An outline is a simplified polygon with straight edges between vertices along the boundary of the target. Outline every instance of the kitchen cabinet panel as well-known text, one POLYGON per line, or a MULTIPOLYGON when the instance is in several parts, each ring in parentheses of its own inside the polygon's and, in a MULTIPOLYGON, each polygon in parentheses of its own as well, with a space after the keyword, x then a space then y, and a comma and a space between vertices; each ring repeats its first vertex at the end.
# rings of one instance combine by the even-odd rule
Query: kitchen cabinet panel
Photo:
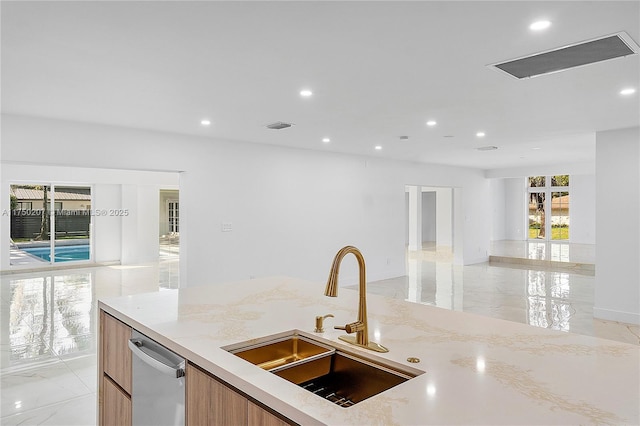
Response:
POLYGON ((282 420, 278 417, 265 410, 259 406, 250 401, 248 403, 248 426, 289 426, 289 423, 282 420))
POLYGON ((191 364, 187 364, 186 373, 186 426, 213 425, 247 425, 247 399, 206 373, 191 364))
POLYGON ((104 409, 102 413, 102 420, 101 424, 104 426, 130 426, 132 423, 132 408, 130 396, 125 393, 106 376, 102 376, 102 383, 104 409))
POLYGON ((101 351, 103 370, 108 376, 128 393, 131 394, 132 386, 131 374, 132 358, 131 352, 128 347, 128 341, 131 337, 131 328, 125 324, 105 313, 101 310, 101 351))

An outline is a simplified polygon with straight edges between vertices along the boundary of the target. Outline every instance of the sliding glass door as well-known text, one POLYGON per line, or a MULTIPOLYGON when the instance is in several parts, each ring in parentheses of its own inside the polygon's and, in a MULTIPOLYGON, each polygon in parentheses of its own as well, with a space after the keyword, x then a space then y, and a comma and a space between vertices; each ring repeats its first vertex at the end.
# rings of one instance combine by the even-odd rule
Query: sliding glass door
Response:
POLYGON ((63 262, 85 260, 90 260, 91 199, 91 188, 76 186, 55 186, 54 196, 56 201, 53 213, 55 228, 54 262, 63 262))
POLYGON ((90 245, 91 219, 91 188, 87 186, 69 186, 45 184, 15 184, 10 186, 11 209, 10 242, 10 266, 27 265, 31 267, 47 266, 54 263, 76 261, 87 261, 91 259, 90 245))

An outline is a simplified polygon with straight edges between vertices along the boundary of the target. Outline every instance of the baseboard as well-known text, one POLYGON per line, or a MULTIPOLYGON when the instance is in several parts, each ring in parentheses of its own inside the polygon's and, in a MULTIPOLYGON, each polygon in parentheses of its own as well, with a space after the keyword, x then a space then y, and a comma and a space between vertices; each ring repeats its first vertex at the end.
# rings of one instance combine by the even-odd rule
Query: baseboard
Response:
POLYGON ((565 271, 578 274, 593 276, 595 275, 595 264, 580 263, 572 262, 552 261, 548 260, 519 258, 502 256, 497 256, 491 255, 489 258, 489 263, 495 265, 516 265, 522 267, 531 267, 548 269, 554 271, 565 271))
POLYGON ((464 266, 482 263, 488 262, 489 260, 489 256, 480 256, 482 257, 472 258, 466 258, 466 256, 463 260, 463 264, 464 266))
POLYGON ((593 310, 593 315, 595 318, 614 321, 630 324, 640 325, 640 313, 636 313, 626 312, 594 307, 593 310))
POLYGON ((26 273, 61 270, 76 269, 96 267, 120 265, 120 261, 106 261, 102 262, 86 262, 67 264, 68 263, 50 264, 47 266, 37 267, 35 268, 29 265, 19 265, 15 266, 11 269, 5 270, 0 270, 0 275, 21 274, 26 273))

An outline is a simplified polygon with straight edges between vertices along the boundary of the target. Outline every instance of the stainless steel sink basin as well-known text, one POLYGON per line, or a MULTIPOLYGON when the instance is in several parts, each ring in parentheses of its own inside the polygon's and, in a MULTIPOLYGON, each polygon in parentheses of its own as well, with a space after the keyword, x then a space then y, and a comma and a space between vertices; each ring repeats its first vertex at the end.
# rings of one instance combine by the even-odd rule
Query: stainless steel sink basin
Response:
POLYGON ((266 370, 273 370, 303 360, 315 359, 318 355, 329 354, 336 350, 330 347, 298 335, 288 335, 283 337, 277 338, 263 342, 235 348, 225 348, 238 356, 266 370))
POLYGON ((414 378, 425 372, 410 368, 400 368, 394 364, 382 362, 344 351, 301 335, 291 332, 291 334, 272 339, 260 340, 260 343, 245 344, 241 343, 223 348, 248 361, 319 396, 329 400, 342 407, 350 407, 366 399, 414 378))

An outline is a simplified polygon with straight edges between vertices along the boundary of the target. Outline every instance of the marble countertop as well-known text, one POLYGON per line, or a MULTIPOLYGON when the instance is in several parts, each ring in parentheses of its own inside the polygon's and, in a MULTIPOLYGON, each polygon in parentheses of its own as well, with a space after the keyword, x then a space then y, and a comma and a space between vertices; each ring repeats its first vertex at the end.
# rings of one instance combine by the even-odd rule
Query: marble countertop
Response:
POLYGON ((216 285, 209 285, 101 300, 99 307, 252 397, 300 424, 362 425, 489 424, 565 425, 572 424, 640 424, 640 346, 546 329, 367 294, 370 339, 389 347, 389 353, 380 354, 356 348, 337 339, 343 332, 332 328, 356 320, 358 296, 357 291, 341 288, 336 299, 323 296, 324 284, 285 277, 275 277, 216 285), (348 408, 339 407, 229 353, 220 347, 294 330, 362 355, 390 361, 425 371, 422 375, 348 408), (335 314, 325 321, 325 333, 313 333, 315 315, 335 314), (407 357, 418 357, 421 363, 408 364, 407 357))

